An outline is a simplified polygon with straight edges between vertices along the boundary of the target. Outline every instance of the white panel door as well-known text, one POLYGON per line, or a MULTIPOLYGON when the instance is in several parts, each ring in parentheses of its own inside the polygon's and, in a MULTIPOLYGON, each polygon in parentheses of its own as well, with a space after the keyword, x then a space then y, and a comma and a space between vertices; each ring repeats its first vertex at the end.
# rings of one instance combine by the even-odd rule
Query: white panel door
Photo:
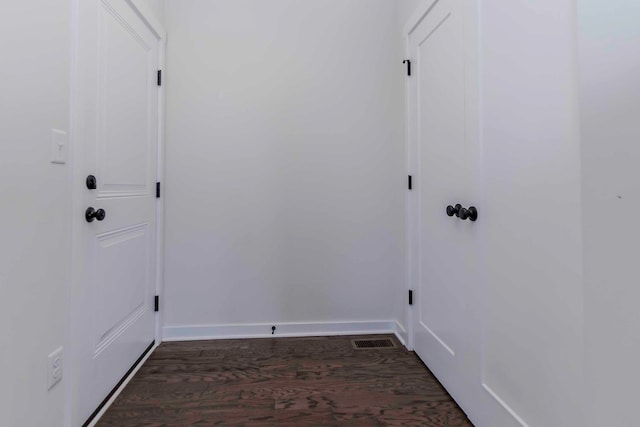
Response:
POLYGON ((153 301, 155 290, 156 201, 155 190, 157 164, 158 90, 156 78, 159 40, 127 2, 121 0, 79 1, 78 100, 78 167, 82 169, 82 176, 94 175, 97 183, 95 190, 81 181, 84 205, 81 213, 83 225, 75 262, 82 268, 80 285, 74 298, 75 343, 78 347, 75 363, 76 381, 74 423, 80 424, 86 420, 154 340, 155 320, 153 301), (104 219, 98 214, 89 222, 85 217, 85 209, 104 210, 104 219))
POLYGON ((479 128, 478 19, 477 2, 473 0, 434 0, 422 18, 408 33, 408 52, 413 62, 413 71, 408 84, 409 118, 409 165, 416 182, 410 197, 410 278, 415 300, 412 309, 412 344, 415 351, 477 426, 515 426, 520 424, 484 383, 482 370, 483 330, 486 314, 486 288, 482 254, 485 240, 482 213, 482 152, 479 128), (463 214, 448 215, 447 207, 455 208, 458 203, 465 209, 477 208, 477 221, 472 221, 463 214))
POLYGON ((470 321, 466 287, 473 281, 472 267, 474 254, 469 251, 470 231, 476 224, 456 216, 450 217, 446 214, 446 206, 460 204, 467 208, 474 203, 468 184, 467 141, 465 137, 465 67, 463 21, 460 9, 461 2, 453 0, 441 0, 411 34, 410 46, 414 63, 414 92, 417 110, 414 119, 413 135, 416 139, 417 183, 414 193, 417 198, 417 228, 415 238, 418 244, 417 265, 417 277, 413 286, 416 303, 414 321, 414 346, 417 353, 455 397, 458 390, 463 390, 468 382, 462 365, 467 346, 470 321))
POLYGON ((412 344, 416 352, 476 425, 511 425, 511 421, 505 412, 483 387, 481 368, 483 305, 483 275, 480 268, 482 217, 479 180, 481 164, 478 118, 477 13, 475 1, 440 0, 434 2, 408 36, 408 48, 413 67, 408 86, 409 114, 409 164, 416 183, 410 197, 410 279, 415 298, 412 313, 412 344), (472 221, 458 210, 459 214, 448 215, 447 206, 455 209, 458 204, 465 209, 475 207, 478 211, 478 221, 472 221))

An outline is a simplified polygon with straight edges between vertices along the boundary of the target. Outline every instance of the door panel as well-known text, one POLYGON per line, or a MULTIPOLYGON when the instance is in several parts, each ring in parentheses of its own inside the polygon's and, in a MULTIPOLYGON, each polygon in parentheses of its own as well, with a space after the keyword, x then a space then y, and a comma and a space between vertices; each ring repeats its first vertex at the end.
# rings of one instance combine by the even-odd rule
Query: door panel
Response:
POLYGON ((468 206, 465 139, 465 68, 461 6, 459 1, 443 0, 438 2, 410 36, 410 47, 416 62, 413 92, 415 112, 412 119, 416 161, 414 166, 418 176, 416 229, 417 249, 417 272, 413 286, 416 291, 417 305, 414 309, 414 346, 416 351, 454 397, 460 399, 466 378, 459 361, 466 342, 467 327, 465 295, 469 274, 465 260, 465 248, 470 237, 464 231, 470 224, 446 215, 446 206, 460 203, 468 206))
POLYGON ((463 199, 465 158, 464 117, 464 64, 463 51, 460 47, 461 36, 458 29, 460 16, 451 9, 442 7, 432 21, 425 25, 426 37, 417 44, 419 91, 419 102, 418 131, 420 159, 419 168, 419 197, 420 263, 418 293, 420 326, 451 356, 455 356, 462 315, 461 306, 462 296, 460 283, 464 283, 465 271, 460 266, 462 244, 464 235, 455 231, 458 222, 444 214, 446 205, 455 204, 463 199))
POLYGON ((76 358, 72 425, 81 425, 100 404, 155 338, 155 314, 153 310, 156 263, 156 207, 155 188, 157 164, 158 88, 156 84, 159 40, 127 2, 116 0, 91 0, 79 2, 78 24, 79 32, 78 65, 77 139, 80 143, 78 165, 81 176, 95 175, 98 184, 96 190, 88 190, 83 182, 77 182, 79 194, 83 195, 83 208, 105 209, 105 220, 84 221, 84 211, 76 213, 82 224, 82 230, 74 256, 78 265, 83 267, 73 301, 75 326, 74 342, 78 347, 74 354, 76 358))
POLYGON ((149 276, 150 246, 148 224, 112 231, 96 237, 96 258, 95 283, 97 294, 94 300, 95 313, 97 314, 95 335, 98 343, 96 351, 113 340, 118 335, 123 332, 130 323, 142 315, 146 309, 148 293, 147 289, 151 285, 149 276), (108 312, 100 307, 109 307, 108 312))
POLYGON ((156 92, 150 85, 153 81, 154 73, 157 66, 157 41, 148 37, 148 29, 144 27, 136 29, 108 4, 103 2, 100 19, 99 61, 98 124, 98 145, 97 168, 102 184, 100 188, 101 192, 114 192, 118 195, 149 193, 149 183, 150 161, 148 152, 155 143, 155 131, 151 128, 155 106, 149 103, 150 90, 156 92))

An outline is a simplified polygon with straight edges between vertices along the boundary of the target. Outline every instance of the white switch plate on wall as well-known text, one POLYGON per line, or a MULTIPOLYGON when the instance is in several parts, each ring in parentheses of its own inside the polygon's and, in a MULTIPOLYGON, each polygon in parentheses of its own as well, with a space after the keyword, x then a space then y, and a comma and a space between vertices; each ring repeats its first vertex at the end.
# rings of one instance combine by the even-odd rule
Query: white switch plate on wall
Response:
POLYGON ((51 163, 58 164, 65 164, 67 161, 67 145, 68 140, 66 132, 56 129, 51 129, 51 163))
POLYGON ((47 372, 47 389, 50 389, 62 379, 63 373, 63 348, 61 347, 52 352, 48 357, 47 372))

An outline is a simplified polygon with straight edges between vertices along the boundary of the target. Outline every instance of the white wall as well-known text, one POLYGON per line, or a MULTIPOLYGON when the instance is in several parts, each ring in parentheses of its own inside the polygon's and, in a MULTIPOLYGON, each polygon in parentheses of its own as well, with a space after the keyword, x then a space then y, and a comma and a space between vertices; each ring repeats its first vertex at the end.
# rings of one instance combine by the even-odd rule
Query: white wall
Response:
POLYGON ((485 200, 479 209, 486 228, 485 264, 487 268, 485 342, 483 370, 483 382, 530 426, 583 426, 581 418, 582 334, 581 189, 576 52, 576 15, 573 0, 506 1, 500 0, 484 0, 481 5, 482 119, 485 184, 485 200))
POLYGON ((70 1, 1 2, 0 7, 0 55, 2 59, 0 70, 0 132, 2 140, 0 147, 0 307, 0 424, 4 426, 60 426, 63 422, 63 383, 47 392, 46 355, 64 344, 67 312, 66 296, 70 262, 70 166, 51 164, 51 128, 69 131, 70 1))
MULTIPOLYGON (((406 179, 402 125, 402 69, 395 3, 384 0, 323 1, 261 0, 221 1, 188 0, 166 3, 168 34, 166 178, 166 223, 164 320, 166 326, 299 323, 308 322, 344 322, 397 319, 406 301, 404 251, 404 203, 406 179)), ((258 333, 271 333, 267 326, 257 328, 258 333)))
POLYGON ((637 415, 640 349, 640 287, 638 283, 638 243, 640 239, 640 228, 636 221, 636 212, 640 211, 640 180, 638 166, 640 162, 640 25, 640 3, 635 0, 612 0, 605 2, 585 0, 578 2, 582 157, 585 299, 586 363, 589 425, 634 426, 638 424, 637 415))

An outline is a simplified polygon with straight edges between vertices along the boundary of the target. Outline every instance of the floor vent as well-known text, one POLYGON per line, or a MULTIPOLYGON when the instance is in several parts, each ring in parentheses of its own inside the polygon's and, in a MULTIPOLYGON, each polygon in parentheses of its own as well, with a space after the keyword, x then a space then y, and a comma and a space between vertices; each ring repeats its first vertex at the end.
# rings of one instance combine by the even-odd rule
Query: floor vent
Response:
POLYGON ((395 342, 391 339, 377 339, 369 340, 355 339, 357 340, 352 340, 352 344, 353 348, 357 350, 378 349, 393 348, 397 348, 395 342))

